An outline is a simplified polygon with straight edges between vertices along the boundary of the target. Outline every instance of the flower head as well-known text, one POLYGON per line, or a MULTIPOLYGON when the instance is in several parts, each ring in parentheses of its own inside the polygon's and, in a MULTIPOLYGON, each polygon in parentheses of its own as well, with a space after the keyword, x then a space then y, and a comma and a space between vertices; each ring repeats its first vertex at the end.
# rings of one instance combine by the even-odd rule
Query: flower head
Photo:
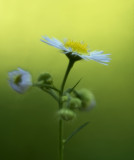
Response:
POLYGON ((111 61, 110 60, 109 55, 111 54, 103 54, 103 51, 94 51, 90 52, 89 47, 86 43, 78 41, 67 40, 63 41, 65 42, 63 43, 55 38, 50 38, 46 36, 43 36, 43 38, 44 40, 41 39, 41 41, 45 43, 61 50, 69 59, 73 59, 75 61, 83 59, 86 60, 92 60, 96 61, 105 65, 107 65, 107 62, 111 61))
POLYGON ((30 73, 26 71, 22 70, 24 69, 18 68, 19 69, 8 73, 9 79, 9 83, 12 88, 17 92, 20 93, 24 93, 28 90, 31 85, 32 87, 32 78, 30 73))

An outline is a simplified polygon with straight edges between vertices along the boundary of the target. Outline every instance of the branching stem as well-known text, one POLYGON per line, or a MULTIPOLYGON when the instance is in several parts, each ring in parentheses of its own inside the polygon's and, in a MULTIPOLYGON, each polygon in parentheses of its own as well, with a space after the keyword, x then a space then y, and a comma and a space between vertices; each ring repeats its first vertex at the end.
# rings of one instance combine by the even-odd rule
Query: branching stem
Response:
MULTIPOLYGON (((63 94, 66 81, 70 71, 73 66, 74 62, 74 61, 69 60, 69 63, 65 74, 62 82, 61 88, 59 94, 59 109, 62 109, 63 105, 62 98, 63 94)), ((63 140, 63 121, 61 118, 59 121, 59 160, 63 160, 64 145, 63 140)))

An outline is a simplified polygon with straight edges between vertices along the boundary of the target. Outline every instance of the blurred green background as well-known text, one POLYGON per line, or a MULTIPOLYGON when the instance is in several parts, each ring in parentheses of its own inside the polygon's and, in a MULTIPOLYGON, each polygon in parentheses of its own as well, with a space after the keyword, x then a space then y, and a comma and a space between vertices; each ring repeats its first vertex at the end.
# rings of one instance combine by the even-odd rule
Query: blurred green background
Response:
POLYGON ((48 0, 25 0, 21 1, 15 0, 1 0, 0 3, 0 68, 0 159, 3 160, 58 160, 58 118, 56 114, 58 107, 54 100, 46 94, 36 88, 32 88, 30 91, 23 95, 19 95, 11 89, 8 83, 8 78, 7 73, 20 67, 32 73, 35 82, 39 74, 46 71, 52 73, 56 85, 59 87, 68 62, 67 58, 56 49, 40 42, 41 35, 53 36, 61 40, 68 38, 75 40, 83 40, 89 44, 91 50, 104 50, 105 53, 111 53, 112 60, 107 67, 94 61, 85 61, 77 62, 72 70, 65 88, 74 85, 81 77, 83 78, 78 88, 84 87, 89 89, 95 94, 97 105, 95 109, 88 113, 82 113, 78 115, 77 119, 70 123, 65 123, 65 137, 80 125, 89 120, 90 124, 79 133, 66 145, 65 152, 65 160, 114 160, 134 160, 134 100, 133 96, 134 90, 133 80, 134 82, 134 48, 133 44, 134 36, 133 30, 134 26, 134 0, 82 0, 48 0))

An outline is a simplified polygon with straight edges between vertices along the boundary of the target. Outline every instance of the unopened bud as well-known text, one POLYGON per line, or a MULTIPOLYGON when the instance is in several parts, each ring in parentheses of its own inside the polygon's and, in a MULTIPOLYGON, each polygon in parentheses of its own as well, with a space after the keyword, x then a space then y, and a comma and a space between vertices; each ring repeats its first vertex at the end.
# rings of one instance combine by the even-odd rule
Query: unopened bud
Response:
POLYGON ((68 99, 68 97, 66 96, 62 96, 62 102, 66 102, 68 99))
POLYGON ((43 73, 39 76, 38 81, 43 83, 44 84, 51 85, 53 83, 53 79, 51 75, 52 74, 47 73, 43 73))
POLYGON ((75 109, 79 109, 80 108, 82 103, 80 99, 76 98, 71 98, 70 103, 69 101, 68 107, 73 110, 75 109))
POLYGON ((96 102, 94 96, 92 92, 86 89, 82 89, 76 92, 76 96, 79 97, 82 102, 82 104, 80 108, 81 110, 86 111, 90 111, 96 104, 96 102))
POLYGON ((72 120, 76 117, 76 113, 69 109, 62 108, 64 109, 60 109, 58 112, 58 116, 59 114, 60 118, 66 121, 68 121, 72 120))

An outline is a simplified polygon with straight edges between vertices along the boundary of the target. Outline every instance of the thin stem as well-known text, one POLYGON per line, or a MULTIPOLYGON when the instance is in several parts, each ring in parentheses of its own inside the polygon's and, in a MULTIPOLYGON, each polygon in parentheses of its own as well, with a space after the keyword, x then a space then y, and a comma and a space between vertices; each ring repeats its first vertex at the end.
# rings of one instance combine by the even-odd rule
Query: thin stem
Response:
POLYGON ((64 77, 61 87, 61 94, 63 94, 64 87, 68 76, 71 69, 73 67, 74 61, 69 60, 69 63, 65 74, 64 77))
POLYGON ((50 88, 58 92, 60 92, 60 90, 55 87, 54 86, 45 84, 44 84, 37 83, 33 84, 33 86, 38 87, 43 87, 50 88))
MULTIPOLYGON (((59 109, 62 109, 63 106, 62 99, 64 88, 67 78, 72 67, 73 67, 74 61, 69 60, 69 63, 65 74, 63 80, 61 87, 61 89, 59 93, 59 109)), ((63 121, 61 118, 59 121, 59 160, 63 160, 64 145, 63 140, 63 121)))
POLYGON ((63 121, 61 118, 59 121, 59 160, 63 160, 63 153, 64 149, 63 138, 63 121))
POLYGON ((46 88, 42 88, 40 89, 46 92, 52 96, 56 101, 59 101, 59 99, 53 90, 47 90, 46 88))

